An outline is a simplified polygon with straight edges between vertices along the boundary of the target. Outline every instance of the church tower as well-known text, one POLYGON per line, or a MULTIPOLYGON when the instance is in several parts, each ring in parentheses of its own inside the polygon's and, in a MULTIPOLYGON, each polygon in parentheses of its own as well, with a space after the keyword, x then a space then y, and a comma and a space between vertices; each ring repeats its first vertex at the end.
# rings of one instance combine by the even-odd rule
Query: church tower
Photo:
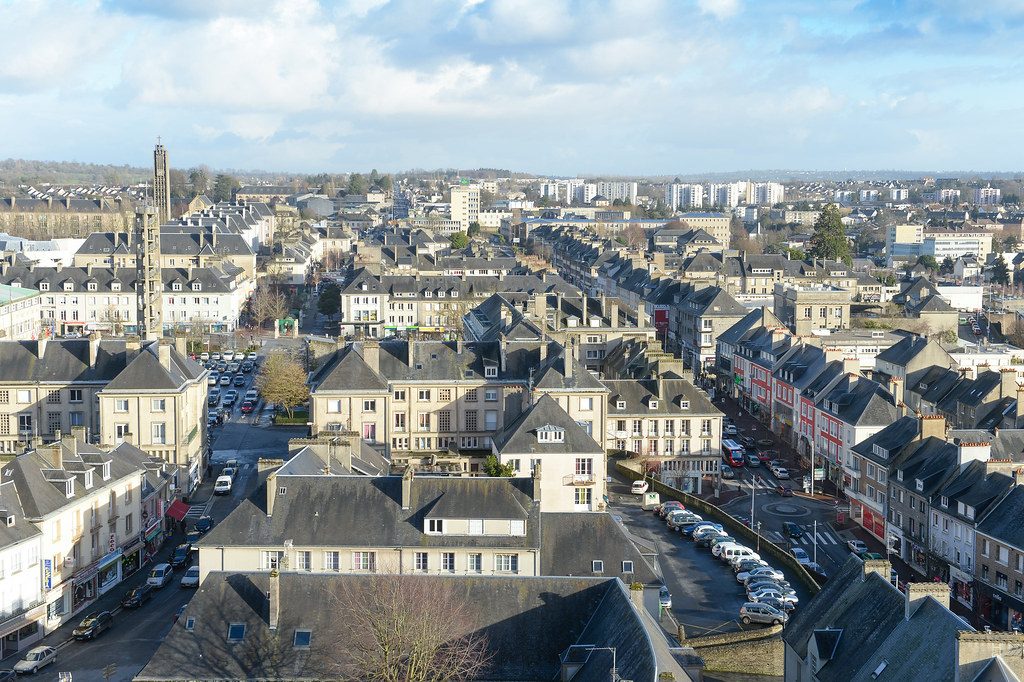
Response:
POLYGON ((161 267, 160 228, 159 210, 151 205, 140 205, 136 210, 134 230, 134 244, 136 252, 136 280, 138 333, 142 340, 159 340, 163 335, 162 299, 163 289, 161 267))
POLYGON ((171 194, 170 189, 169 162, 166 148, 160 143, 158 137, 158 142, 155 147, 154 154, 154 171, 153 194, 154 201, 158 214, 158 222, 162 224, 169 221, 171 217, 170 206, 170 200, 171 194))

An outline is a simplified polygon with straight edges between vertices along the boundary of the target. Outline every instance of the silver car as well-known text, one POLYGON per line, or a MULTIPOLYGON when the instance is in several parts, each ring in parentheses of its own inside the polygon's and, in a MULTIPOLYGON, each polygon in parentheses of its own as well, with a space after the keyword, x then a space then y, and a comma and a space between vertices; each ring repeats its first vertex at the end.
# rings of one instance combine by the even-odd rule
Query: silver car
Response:
POLYGON ((25 674, 29 673, 34 674, 41 668, 55 662, 57 657, 57 652, 55 648, 48 646, 37 646, 28 651, 24 659, 15 663, 14 668, 15 672, 21 674, 25 674))
POLYGON ((752 602, 744 604, 739 610, 740 619, 743 624, 749 624, 753 622, 775 625, 787 623, 788 617, 786 613, 770 605, 752 602))

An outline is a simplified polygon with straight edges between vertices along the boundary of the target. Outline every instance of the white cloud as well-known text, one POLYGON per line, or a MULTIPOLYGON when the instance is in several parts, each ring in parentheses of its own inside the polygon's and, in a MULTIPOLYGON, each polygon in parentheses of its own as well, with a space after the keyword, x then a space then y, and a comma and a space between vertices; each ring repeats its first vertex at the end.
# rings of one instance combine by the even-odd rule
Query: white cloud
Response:
POLYGON ((720 20, 728 19, 737 14, 740 8, 740 0, 697 0, 700 11, 705 14, 709 14, 720 20))

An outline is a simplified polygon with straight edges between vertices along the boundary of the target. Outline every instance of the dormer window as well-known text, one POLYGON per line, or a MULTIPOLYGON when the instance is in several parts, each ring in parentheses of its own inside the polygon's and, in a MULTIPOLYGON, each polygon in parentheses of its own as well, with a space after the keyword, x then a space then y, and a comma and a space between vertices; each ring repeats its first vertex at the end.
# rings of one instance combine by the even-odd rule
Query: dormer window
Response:
POLYGON ((74 479, 68 479, 65 483, 65 487, 66 497, 70 499, 74 496, 75 490, 74 479))
POLYGON ((944 508, 948 508, 948 498, 945 496, 941 496, 940 499, 940 505, 944 508))
POLYGON ((452 292, 451 290, 450 297, 454 298, 457 297, 458 297, 458 291, 454 290, 452 292))
POLYGON ((424 297, 427 298, 432 298, 432 292, 430 291, 424 291, 424 297))
POLYGON ((64 291, 69 292, 73 291, 74 290, 74 286, 73 282, 68 281, 70 282, 65 282, 64 287, 64 291))
POLYGON ((650 399, 648 403, 648 408, 652 410, 658 409, 659 403, 660 402, 656 399, 650 399))
MULTIPOLYGON (((44 292, 50 290, 50 286, 49 282, 39 282, 39 290, 44 292)), ((16 284, 12 285, 15 286, 19 286, 16 284)))
POLYGON ((110 468, 111 466, 110 462, 104 462, 102 465, 102 476, 103 480, 109 480, 111 476, 111 472, 110 468))
POLYGON ((442 290, 437 292, 437 297, 440 298, 444 298, 445 296, 445 292, 442 290))
POLYGON ((193 282, 192 285, 192 290, 195 291, 200 291, 202 290, 202 286, 200 282, 193 282))
POLYGON ((444 519, 427 519, 427 527, 425 531, 428 534, 444 534, 444 519))
POLYGON ((172 290, 175 291, 181 291, 182 287, 180 282, 175 282, 173 283, 172 284, 172 290))
POLYGON ((22 283, 20 280, 16 280, 11 283, 11 286, 19 288, 21 287, 22 283))
POLYGON ((922 492, 923 490, 923 481, 920 479, 915 479, 915 486, 917 491, 922 492))
POLYGON ((97 291, 98 286, 97 283, 93 282, 89 282, 87 285, 87 290, 90 291, 97 291))
POLYGON ((688 400, 682 399, 679 401, 679 405, 681 409, 689 409, 690 407, 690 401, 688 400))
POLYGON ((365 282, 360 285, 360 289, 365 292, 368 288, 367 284, 365 282))
POLYGON ((543 443, 564 443, 564 429, 553 425, 545 425, 537 430, 538 442, 543 443))
POLYGON ((119 282, 112 282, 111 285, 111 290, 117 292, 121 291, 121 283, 119 282))
POLYGON ((90 469, 84 473, 84 485, 87 490, 93 488, 93 473, 90 469))
POLYGON ((620 410, 624 410, 626 408, 626 404, 624 400, 617 400, 616 403, 616 409, 620 410))
POLYGON ((903 471, 898 469, 897 474, 897 480, 902 482, 903 480, 903 471))
MULTIPOLYGON (((889 453, 887 449, 878 444, 874 444, 872 449, 874 454, 880 457, 884 458, 888 458, 889 453)), ((900 476, 903 474, 900 472, 900 476)), ((899 479, 902 480, 902 478, 899 479)))
POLYGON ((496 378, 498 375, 498 367, 494 365, 489 365, 485 367, 485 378, 496 378))

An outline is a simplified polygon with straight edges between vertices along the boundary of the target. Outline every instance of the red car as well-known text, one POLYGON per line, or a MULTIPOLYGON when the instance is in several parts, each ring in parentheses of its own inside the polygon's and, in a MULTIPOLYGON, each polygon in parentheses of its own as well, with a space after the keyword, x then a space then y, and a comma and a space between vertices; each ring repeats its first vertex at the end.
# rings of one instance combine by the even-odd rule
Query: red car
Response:
POLYGON ((250 401, 245 401, 241 406, 241 412, 244 414, 248 414, 252 412, 255 408, 255 404, 250 401))
POLYGON ((763 464, 767 464, 777 457, 778 451, 762 449, 757 452, 757 457, 759 461, 763 464))

